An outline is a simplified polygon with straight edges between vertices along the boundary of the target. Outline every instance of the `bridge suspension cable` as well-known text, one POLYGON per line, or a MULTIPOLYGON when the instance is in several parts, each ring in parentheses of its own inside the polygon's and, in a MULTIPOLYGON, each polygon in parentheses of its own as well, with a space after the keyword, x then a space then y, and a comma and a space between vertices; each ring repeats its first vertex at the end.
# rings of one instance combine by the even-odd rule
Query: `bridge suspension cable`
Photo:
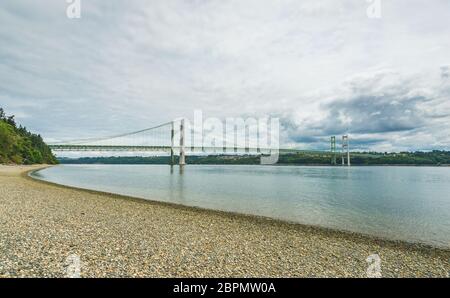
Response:
MULTIPOLYGON (((174 121, 170 121, 156 126, 136 131, 105 137, 94 138, 78 139, 60 142, 56 144, 63 145, 65 144, 70 145, 85 144, 87 143, 103 141, 116 139, 119 138, 126 137, 143 133, 161 128, 165 126, 171 125, 174 121)), ((53 145, 57 145, 55 144, 50 144, 53 145)))

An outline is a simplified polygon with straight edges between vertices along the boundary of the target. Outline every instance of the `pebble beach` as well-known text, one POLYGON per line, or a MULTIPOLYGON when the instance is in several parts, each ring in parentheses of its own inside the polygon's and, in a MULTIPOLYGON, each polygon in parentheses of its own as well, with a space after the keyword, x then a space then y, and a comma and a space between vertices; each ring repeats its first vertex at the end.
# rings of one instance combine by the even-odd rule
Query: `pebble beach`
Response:
POLYGON ((73 255, 80 259, 80 277, 367 277, 369 256, 378 255, 380 259, 381 277, 450 277, 450 249, 379 239, 369 236, 290 223, 258 217, 188 207, 60 186, 31 179, 27 173, 43 166, 0 166, 0 277, 67 277, 67 267, 73 255))

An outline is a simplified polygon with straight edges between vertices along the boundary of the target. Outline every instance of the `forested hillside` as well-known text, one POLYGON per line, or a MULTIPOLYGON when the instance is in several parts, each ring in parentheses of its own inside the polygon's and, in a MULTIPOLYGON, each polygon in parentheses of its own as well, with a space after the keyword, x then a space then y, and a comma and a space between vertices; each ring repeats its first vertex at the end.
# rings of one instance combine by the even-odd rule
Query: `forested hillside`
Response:
POLYGON ((0 163, 5 164, 54 164, 58 162, 49 148, 44 142, 41 136, 30 132, 24 127, 17 125, 14 119, 14 116, 6 116, 3 109, 0 107, 0 163))

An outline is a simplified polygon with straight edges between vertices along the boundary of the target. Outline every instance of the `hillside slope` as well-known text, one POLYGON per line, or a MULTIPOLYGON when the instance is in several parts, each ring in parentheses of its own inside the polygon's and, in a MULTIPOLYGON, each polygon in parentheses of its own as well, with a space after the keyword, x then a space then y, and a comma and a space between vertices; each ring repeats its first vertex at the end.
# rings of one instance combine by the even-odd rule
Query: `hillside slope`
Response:
POLYGON ((29 132, 22 126, 17 126, 14 120, 14 116, 6 117, 2 109, 0 107, 0 163, 5 164, 54 164, 58 162, 50 149, 44 142, 40 135, 33 134, 29 132))

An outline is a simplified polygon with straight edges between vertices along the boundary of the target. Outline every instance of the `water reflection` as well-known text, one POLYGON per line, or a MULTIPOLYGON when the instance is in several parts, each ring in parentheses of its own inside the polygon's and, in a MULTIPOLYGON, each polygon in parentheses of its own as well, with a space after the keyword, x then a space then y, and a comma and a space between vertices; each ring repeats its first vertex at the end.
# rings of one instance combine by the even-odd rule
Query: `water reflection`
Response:
POLYGON ((173 202, 193 206, 267 216, 302 223, 349 230, 398 239, 423 242, 437 245, 450 246, 450 173, 447 168, 403 167, 332 167, 258 166, 203 166, 189 165, 175 169, 169 166, 156 165, 136 166, 58 166, 41 171, 35 174, 38 178, 69 185, 163 201, 173 202))

